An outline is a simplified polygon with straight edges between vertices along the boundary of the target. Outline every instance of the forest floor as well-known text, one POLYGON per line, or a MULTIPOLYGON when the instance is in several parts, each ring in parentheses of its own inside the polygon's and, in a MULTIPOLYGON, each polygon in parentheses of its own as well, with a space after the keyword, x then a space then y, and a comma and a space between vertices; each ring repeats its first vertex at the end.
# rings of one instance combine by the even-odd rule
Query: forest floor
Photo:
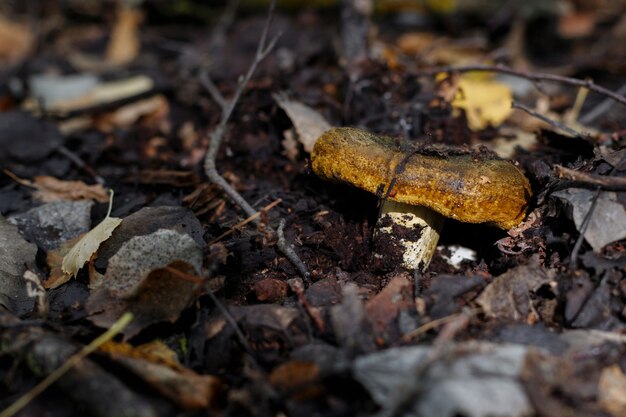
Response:
MULTIPOLYGON (((571 416, 626 416, 626 31, 626 1, 614 1, 497 2, 421 2, 365 1, 280 3, 272 13, 266 1, 219 2, 146 0, 134 8, 126 3, 57 1, 10 3, 0 8, 0 393, 0 416, 246 416, 571 416), (424 270, 408 270, 395 262, 378 262, 388 249, 373 242, 381 201, 396 196, 392 186, 378 195, 318 177, 312 170, 311 151, 318 136, 332 126, 350 126, 407 141, 415 158, 433 154, 447 162, 457 154, 511 161, 531 184, 520 222, 506 231, 491 224, 447 219, 430 265, 424 270)), ((461 192, 490 178, 453 171, 460 179, 450 192, 461 192)))

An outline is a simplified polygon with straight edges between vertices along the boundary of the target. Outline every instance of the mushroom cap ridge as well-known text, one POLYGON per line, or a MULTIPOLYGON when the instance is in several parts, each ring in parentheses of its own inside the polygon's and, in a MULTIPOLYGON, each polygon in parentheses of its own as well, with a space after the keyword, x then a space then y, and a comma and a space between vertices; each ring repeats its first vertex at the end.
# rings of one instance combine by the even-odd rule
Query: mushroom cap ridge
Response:
POLYGON ((414 205, 425 206, 445 216, 467 223, 490 223, 504 229, 509 229, 519 224, 524 218, 531 195, 531 188, 527 179, 518 168, 508 161, 497 159, 477 159, 471 155, 434 156, 415 153, 408 158, 403 169, 396 168, 406 159, 408 144, 398 139, 377 135, 355 128, 332 128, 323 134, 317 141, 311 154, 312 169, 321 178, 332 181, 347 183, 375 194, 382 189, 386 190, 394 176, 397 180, 388 199, 414 205))

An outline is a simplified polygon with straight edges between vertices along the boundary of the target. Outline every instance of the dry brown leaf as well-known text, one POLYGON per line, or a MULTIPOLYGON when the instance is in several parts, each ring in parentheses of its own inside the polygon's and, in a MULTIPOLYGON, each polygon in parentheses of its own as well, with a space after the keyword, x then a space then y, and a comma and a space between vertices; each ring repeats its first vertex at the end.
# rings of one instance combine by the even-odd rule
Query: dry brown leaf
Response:
POLYGON ((201 375, 181 365, 176 358, 176 353, 161 342, 153 342, 135 347, 126 343, 119 343, 110 341, 99 348, 108 354, 114 359, 143 379, 156 390, 185 409, 201 409, 210 406, 217 398, 221 391, 221 382, 219 378, 209 375, 201 375))
POLYGON ((320 381, 320 371, 318 365, 312 362, 304 361, 291 361, 282 364, 273 369, 269 377, 269 381, 274 387, 283 392, 290 395, 291 398, 298 401, 310 400, 323 394, 325 390, 323 385, 320 381))
POLYGON ((109 217, 112 204, 110 204, 108 213, 104 220, 81 238, 63 258, 62 267, 63 273, 67 274, 71 277, 76 275, 81 268, 88 262, 98 249, 101 243, 107 240, 111 235, 113 231, 123 220, 119 218, 109 217))
POLYGON ((398 37, 396 44, 402 53, 409 55, 416 55, 420 54, 434 46, 435 38, 434 34, 427 32, 407 32, 398 37))
POLYGON ((32 184, 37 190, 33 193, 33 197, 38 200, 44 202, 50 202, 63 200, 74 201, 91 199, 100 202, 108 202, 108 197, 107 192, 102 185, 98 184, 94 185, 88 185, 81 181, 63 181, 51 176, 36 176, 32 184))
POLYGON ((297 101, 289 99, 285 94, 274 94, 274 98, 278 105, 286 112, 293 124, 298 135, 298 139, 307 153, 311 152, 316 141, 322 134, 331 128, 331 126, 320 113, 310 107, 303 104, 297 101))
POLYGON ((15 63, 21 60, 29 53, 32 48, 34 37, 30 30, 24 25, 4 19, 3 17, 0 17, 0 61, 6 61, 10 63, 15 63))
POLYGON ((562 16, 561 15, 558 21, 558 32, 562 37, 567 39, 584 37, 592 34, 598 20, 598 15, 594 12, 573 12, 562 16))
POLYGON ((626 415, 626 376, 622 371, 619 365, 615 364, 602 370, 598 384, 598 391, 599 403, 602 408, 611 415, 616 417, 626 415))
POLYGON ((131 103, 121 107, 112 112, 103 115, 97 118, 96 124, 99 129, 104 131, 108 131, 114 128, 129 127, 137 122, 141 117, 148 123, 162 120, 169 114, 169 105, 167 99, 162 95, 155 96, 131 103))
MULTIPOLYGON (((61 113, 65 113, 114 102, 136 96, 148 92, 153 88, 154 84, 153 80, 149 77, 144 75, 138 75, 126 79, 100 83, 94 88, 90 90, 85 94, 74 98, 62 100, 58 100, 52 105, 47 108, 49 111, 61 113)), ((30 108, 36 106, 34 99, 29 102, 25 103, 24 108, 30 108)))
POLYGON ((44 288, 49 289, 56 288, 64 284, 70 280, 71 276, 63 272, 62 267, 63 260, 65 256, 83 236, 78 236, 61 244, 60 247, 47 251, 46 262, 50 270, 48 276, 43 283, 44 288))
POLYGON ((106 60, 110 63, 116 65, 124 65, 129 63, 135 59, 139 52, 140 48, 139 31, 138 26, 142 18, 141 11, 128 7, 121 7, 118 11, 116 22, 112 32, 110 41, 107 47, 106 56, 106 60))
POLYGON ((549 270, 539 265, 539 258, 535 256, 528 265, 521 265, 511 269, 495 278, 483 291, 476 300, 477 304, 481 307, 487 317, 520 321, 533 322, 540 316, 534 305, 535 299, 534 295, 543 285, 548 285, 550 289, 556 292, 554 282, 555 270, 549 270))

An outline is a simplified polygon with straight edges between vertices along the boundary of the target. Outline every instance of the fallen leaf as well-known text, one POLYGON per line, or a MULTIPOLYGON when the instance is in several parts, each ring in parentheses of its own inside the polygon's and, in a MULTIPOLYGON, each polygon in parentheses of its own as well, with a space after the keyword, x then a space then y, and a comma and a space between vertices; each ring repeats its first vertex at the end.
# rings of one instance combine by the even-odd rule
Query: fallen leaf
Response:
POLYGON ((87 261, 88 262, 98 249, 102 242, 106 241, 111 235, 113 231, 123 220, 119 218, 110 217, 111 205, 107 214, 103 221, 86 234, 77 242, 63 259, 62 266, 62 272, 74 277, 87 261))
POLYGON ((135 296, 141 291, 143 286, 150 283, 148 279, 150 273, 175 261, 184 261, 193 267, 196 274, 200 273, 202 262, 202 253, 200 247, 189 235, 172 230, 161 229, 151 234, 132 238, 126 242, 114 256, 110 258, 105 276, 105 286, 115 295, 122 298, 129 298, 135 296))
POLYGON ((62 243, 59 247, 48 251, 46 257, 46 262, 50 271, 43 283, 44 288, 49 289, 56 288, 68 282, 72 277, 62 271, 62 267, 63 259, 80 239, 81 235, 74 238, 62 243))
POLYGON ((365 310, 367 319, 372 325, 374 336, 380 339, 387 340, 394 336, 399 338, 399 334, 394 334, 394 329, 397 333, 397 326, 393 326, 401 312, 407 312, 414 309, 412 282, 407 272, 401 272, 391 278, 388 284, 377 294, 373 298, 369 299, 365 305, 365 310))
POLYGON ((466 342, 450 347, 442 357, 437 357, 435 348, 424 346, 394 348, 358 357, 352 367, 355 377, 371 395, 374 401, 390 414, 402 407, 403 415, 451 417, 457 416, 480 417, 494 416, 509 417, 521 417, 532 415, 532 407, 522 386, 518 379, 527 355, 528 347, 510 344, 500 345, 482 342, 466 342))
POLYGON ((161 229, 170 229, 182 233, 188 234, 199 246, 203 246, 204 242, 203 238, 204 232, 202 225, 189 209, 178 206, 158 206, 156 207, 145 207, 125 217, 119 227, 115 230, 110 239, 103 243, 99 250, 99 255, 95 262, 96 268, 103 269, 107 268, 108 260, 119 251, 124 244, 131 239, 140 236, 149 235, 161 229))
POLYGON ((619 365, 615 364, 605 368, 602 370, 598 384, 598 394, 600 406, 607 412, 616 417, 626 415, 626 376, 622 371, 619 365))
POLYGON ((150 324, 166 321, 173 322, 178 318, 182 310, 187 307, 196 294, 198 287, 198 281, 185 277, 199 275, 202 263, 202 249, 188 234, 166 229, 160 229, 153 233, 132 238, 122 245, 120 249, 109 260, 105 276, 90 284, 92 291, 86 306, 92 322, 101 327, 108 327, 126 311, 132 312, 135 318, 124 330, 124 335, 127 340, 150 324))
POLYGON ((32 75, 29 79, 30 94, 47 109, 54 109, 65 102, 73 100, 77 100, 86 95, 90 94, 93 89, 96 88, 100 81, 95 75, 89 74, 73 74, 61 76, 57 74, 51 74, 45 73, 32 75))
POLYGON ((109 131, 114 128, 129 127, 136 123, 140 119, 148 124, 161 121, 169 114, 169 105, 167 99, 162 95, 158 95, 144 99, 136 101, 118 108, 114 111, 101 115, 96 120, 96 124, 99 129, 105 131, 109 131))
POLYGON ((465 110, 468 122, 469 128, 474 131, 483 130, 489 126, 498 127, 509 117, 512 112, 511 104, 512 102, 512 95, 510 87, 497 81, 491 80, 478 79, 470 75, 462 74, 459 81, 459 90, 451 103, 453 107, 465 110))
POLYGON ((142 14, 139 10, 126 6, 121 6, 118 10, 116 21, 112 31, 111 36, 106 52, 106 59, 110 64, 117 65, 124 65, 129 63, 135 59, 139 52, 140 48, 139 32, 138 26, 142 18, 142 14))
MULTIPOLYGON (((83 109, 112 103, 140 95, 152 90, 154 83, 150 77, 143 75, 139 75, 115 81, 94 83, 91 78, 80 81, 86 83, 75 86, 70 95, 64 90, 58 91, 53 84, 73 85, 77 82, 74 76, 65 77, 55 76, 42 76, 42 84, 45 80, 46 90, 50 97, 56 99, 45 103, 47 111, 63 114, 83 109)), ((27 109, 33 109, 39 106, 38 97, 33 95, 23 106, 27 109)))
POLYGON ((8 20, 0 16, 0 60, 4 61, 10 64, 16 63, 27 56, 31 50, 35 39, 34 35, 29 28, 22 24, 8 20))
POLYGON ((33 197, 38 200, 45 202, 49 202, 63 200, 75 201, 80 200, 94 200, 100 202, 108 202, 108 197, 107 192, 101 184, 88 185, 81 181, 65 181, 49 176, 35 176, 33 186, 38 190, 33 193, 33 197))
POLYGON ((91 225, 91 209, 93 205, 93 201, 59 201, 47 203, 10 217, 8 221, 13 224, 17 225, 24 236, 46 252, 59 247, 64 242, 74 238, 88 231, 91 225))
POLYGON ((31 312, 34 306, 34 299, 28 296, 24 274, 29 269, 35 268, 36 263, 35 259, 37 251, 37 247, 34 244, 26 242, 19 233, 17 227, 8 223, 4 217, 0 216, 0 305, 18 317, 31 312))
POLYGON ((339 345, 351 352, 366 352, 374 349, 373 337, 367 317, 364 305, 358 294, 359 289, 357 285, 352 283, 348 283, 342 289, 343 298, 341 303, 331 307, 330 312, 331 321, 335 336, 339 345))
POLYGON ((274 387, 287 395, 293 400, 300 401, 311 400, 323 394, 326 390, 320 380, 320 374, 319 367, 314 362, 296 361, 290 361, 280 365, 273 369, 269 376, 269 381, 274 387))
POLYGON ((269 303, 279 302, 285 299, 287 295, 288 285, 285 281, 274 278, 264 278, 254 283, 253 290, 257 299, 262 302, 271 302, 269 303))
POLYGON ((161 342, 156 341, 135 347, 129 344, 110 341, 101 346, 99 350, 106 353, 116 361, 136 374, 164 396, 185 409, 200 409, 208 407, 220 397, 222 384, 219 378, 209 375, 201 375, 181 365, 176 358, 176 353, 161 342))
POLYGON ((479 292, 485 285, 484 279, 480 276, 450 275, 446 275, 440 274, 432 283, 428 289, 424 292, 422 297, 425 302, 428 315, 431 319, 439 319, 460 312, 463 307, 473 298, 472 294, 479 292))
POLYGON ((554 278, 555 273, 538 265, 534 257, 531 264, 518 266, 497 277, 485 288, 476 301, 482 308, 487 316, 492 318, 531 321, 539 316, 533 304, 535 292, 544 285, 549 285, 554 278))
POLYGON ((585 37, 592 34, 598 20, 597 12, 579 12, 573 11, 559 17, 558 22, 558 33, 564 38, 568 39, 585 37))
POLYGON ((402 53, 415 56, 421 54, 434 46, 435 39, 435 35, 429 32, 407 32, 399 36, 396 41, 396 44, 402 53))
POLYGON ((298 136, 298 139, 307 153, 311 152, 316 141, 322 134, 332 127, 319 112, 304 104, 290 99, 284 94, 274 94, 273 96, 278 105, 285 111, 292 122, 298 136))
MULTIPOLYGON (((597 200, 594 211, 590 218, 584 237, 596 253, 599 253, 602 249, 606 245, 626 238, 626 210, 623 205, 617 201, 617 194, 613 192, 601 192, 597 200)), ((581 230, 586 216, 591 207, 595 192, 591 190, 579 188, 570 188, 552 193, 553 196, 563 201, 567 204, 570 216, 573 220, 577 230, 581 230)))

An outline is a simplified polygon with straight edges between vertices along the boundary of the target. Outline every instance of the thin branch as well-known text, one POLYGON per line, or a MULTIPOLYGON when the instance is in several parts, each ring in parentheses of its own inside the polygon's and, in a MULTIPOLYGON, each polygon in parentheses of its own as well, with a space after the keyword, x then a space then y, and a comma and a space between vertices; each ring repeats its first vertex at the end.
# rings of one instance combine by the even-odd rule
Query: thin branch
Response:
POLYGON ((216 243, 226 237, 238 230, 247 224, 256 220, 261 214, 266 213, 273 208, 282 202, 282 199, 279 198, 264 207, 258 211, 253 215, 238 223, 233 226, 228 230, 220 235, 209 242, 209 245, 216 243))
POLYGON ((573 170, 559 165, 555 165, 555 170, 560 179, 570 182, 570 185, 582 186, 586 188, 598 188, 603 190, 620 191, 626 191, 626 178, 622 177, 604 176, 596 175, 573 170))
POLYGON ((506 74, 530 80, 536 83, 543 81, 550 81, 573 86, 586 88, 599 94, 606 96, 619 103, 626 106, 626 97, 596 84, 590 79, 581 79, 545 73, 535 73, 517 70, 500 64, 494 65, 472 65, 455 67, 451 66, 432 68, 416 71, 412 74, 416 76, 434 75, 440 73, 444 73, 481 72, 494 72, 506 74))
POLYGON ((226 100, 214 83, 209 76, 208 72, 210 71, 206 68, 201 70, 199 74, 199 79, 202 85, 207 91, 210 95, 212 99, 216 102, 222 111, 224 111, 228 104, 226 100))
POLYGON ((309 273, 304 263, 300 259, 296 253, 293 245, 288 242, 287 241, 284 235, 285 219, 281 219, 277 231, 276 231, 278 238, 277 246, 279 247, 288 259, 290 259, 299 272, 304 278, 308 278, 309 273))
MULTIPOLYGON (((251 79, 261 61, 271 52, 280 36, 280 33, 268 41, 268 35, 273 16, 276 1, 273 0, 257 48, 254 59, 245 75, 240 77, 236 91, 232 98, 226 100, 210 80, 207 72, 206 78, 202 83, 222 110, 220 121, 216 127, 210 135, 210 143, 205 157, 204 168, 209 180, 220 187, 244 212, 249 217, 253 217, 252 221, 259 226, 261 219, 256 215, 257 210, 244 199, 219 173, 216 166, 217 154, 224 139, 228 121, 231 117, 234 109, 247 85, 251 79)), ((281 235, 268 224, 266 228, 273 236, 278 236, 277 247, 296 267, 304 280, 308 280, 309 274, 308 270, 291 245, 281 235)))
POLYGON ((67 158, 72 162, 79 168, 84 170, 86 172, 100 185, 104 185, 106 182, 91 166, 84 161, 76 154, 64 146, 60 144, 55 150, 59 153, 67 158))
POLYGON ((555 120, 551 119, 546 116, 539 113, 520 103, 514 101, 510 104, 512 108, 521 110, 529 114, 534 117, 539 119, 555 128, 565 132, 571 136, 584 138, 584 135, 569 127, 555 120))

